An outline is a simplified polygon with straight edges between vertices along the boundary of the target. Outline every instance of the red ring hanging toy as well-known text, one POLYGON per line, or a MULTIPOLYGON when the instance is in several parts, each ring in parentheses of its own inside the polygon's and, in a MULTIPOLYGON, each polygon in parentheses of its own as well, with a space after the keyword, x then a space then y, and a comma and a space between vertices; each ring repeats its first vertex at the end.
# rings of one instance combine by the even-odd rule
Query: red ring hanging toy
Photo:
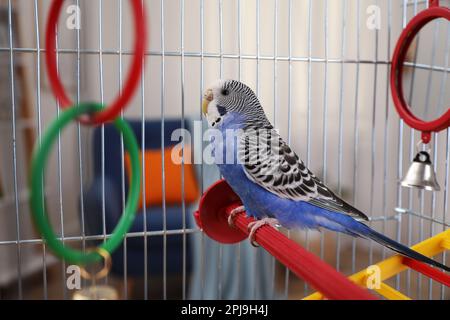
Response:
MULTIPOLYGON (((110 105, 103 111, 96 114, 88 121, 84 119, 80 122, 98 124, 106 122, 115 118, 130 100, 139 82, 144 65, 144 58, 146 47, 146 33, 147 35, 145 16, 145 11, 141 0, 130 0, 133 11, 135 33, 134 54, 131 68, 122 91, 110 105)), ((62 84, 57 71, 56 52, 56 32, 58 19, 64 0, 54 0, 50 9, 46 31, 46 62, 50 85, 54 93, 62 108, 70 107, 74 104, 68 96, 62 84)))
POLYGON ((394 104, 400 117, 411 127, 422 132, 422 143, 429 143, 431 138, 431 132, 438 132, 445 129, 450 126, 450 108, 440 117, 431 121, 424 121, 418 118, 413 114, 404 97, 402 80, 403 74, 403 65, 406 54, 415 36, 426 24, 435 19, 443 18, 450 21, 450 12, 449 8, 439 6, 439 0, 429 0, 429 8, 416 15, 408 24, 399 37, 392 60, 391 73, 390 79, 391 85, 391 91, 394 104))

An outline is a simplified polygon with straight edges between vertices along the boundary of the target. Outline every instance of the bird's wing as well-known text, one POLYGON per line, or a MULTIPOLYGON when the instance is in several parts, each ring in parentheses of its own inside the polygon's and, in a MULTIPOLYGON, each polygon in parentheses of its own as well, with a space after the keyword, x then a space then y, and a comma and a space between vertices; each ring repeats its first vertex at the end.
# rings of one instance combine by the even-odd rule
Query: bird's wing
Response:
POLYGON ((240 146, 238 149, 238 155, 244 169, 246 176, 252 181, 269 191, 282 198, 286 198, 296 201, 306 201, 317 206, 333 211, 350 215, 356 218, 368 220, 367 216, 338 197, 327 187, 307 168, 303 162, 297 155, 282 139, 274 129, 260 130, 246 131, 240 138, 240 146))

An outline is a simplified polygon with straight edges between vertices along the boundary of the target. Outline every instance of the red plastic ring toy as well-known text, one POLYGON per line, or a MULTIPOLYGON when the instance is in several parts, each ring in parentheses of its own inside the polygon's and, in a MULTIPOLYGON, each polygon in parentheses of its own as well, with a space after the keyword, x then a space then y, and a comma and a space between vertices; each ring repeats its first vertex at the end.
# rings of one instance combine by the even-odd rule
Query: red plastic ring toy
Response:
MULTIPOLYGON (((136 34, 134 48, 134 56, 131 67, 121 94, 103 111, 96 114, 88 121, 84 119, 80 122, 87 123, 99 124, 114 119, 130 100, 138 84, 143 69, 147 35, 145 15, 145 11, 141 0, 130 0, 132 6, 134 19, 134 26, 136 34)), ((73 103, 65 91, 58 74, 56 59, 56 32, 58 19, 64 0, 54 0, 50 9, 46 31, 46 62, 50 85, 54 93, 62 108, 71 107, 73 103)))
POLYGON ((413 114, 404 97, 402 79, 403 65, 406 54, 416 34, 430 21, 440 18, 444 18, 450 21, 450 9, 443 7, 439 7, 439 0, 430 0, 429 8, 421 12, 411 20, 401 34, 397 43, 392 60, 391 73, 390 77, 391 89, 394 104, 401 118, 411 127, 422 132, 422 143, 429 143, 431 136, 431 132, 438 132, 445 129, 450 126, 450 107, 443 115, 436 119, 428 122, 418 118, 413 114))

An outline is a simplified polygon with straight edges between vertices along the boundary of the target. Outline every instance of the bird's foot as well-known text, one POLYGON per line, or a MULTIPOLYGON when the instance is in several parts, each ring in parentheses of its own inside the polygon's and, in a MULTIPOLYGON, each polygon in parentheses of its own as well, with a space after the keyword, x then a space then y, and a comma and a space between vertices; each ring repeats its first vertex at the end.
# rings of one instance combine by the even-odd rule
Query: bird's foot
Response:
POLYGON ((245 211, 245 207, 243 205, 238 207, 237 207, 233 209, 228 217, 228 225, 231 227, 235 227, 234 224, 234 220, 236 215, 245 211))
POLYGON ((255 241, 254 237, 257 230, 261 227, 265 225, 269 225, 275 228, 279 228, 280 224, 278 220, 274 218, 262 218, 264 219, 254 221, 248 224, 248 230, 250 231, 249 236, 250 243, 255 247, 259 246, 255 241))

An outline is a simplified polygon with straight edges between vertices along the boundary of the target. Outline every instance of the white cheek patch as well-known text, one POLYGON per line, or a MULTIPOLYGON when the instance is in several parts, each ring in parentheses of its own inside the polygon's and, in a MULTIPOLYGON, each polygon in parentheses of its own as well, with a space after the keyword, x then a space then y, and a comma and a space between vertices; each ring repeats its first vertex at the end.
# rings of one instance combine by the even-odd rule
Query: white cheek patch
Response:
POLYGON ((208 105, 207 113, 206 117, 209 125, 211 127, 215 127, 221 120, 221 116, 218 110, 216 101, 212 100, 208 105))

